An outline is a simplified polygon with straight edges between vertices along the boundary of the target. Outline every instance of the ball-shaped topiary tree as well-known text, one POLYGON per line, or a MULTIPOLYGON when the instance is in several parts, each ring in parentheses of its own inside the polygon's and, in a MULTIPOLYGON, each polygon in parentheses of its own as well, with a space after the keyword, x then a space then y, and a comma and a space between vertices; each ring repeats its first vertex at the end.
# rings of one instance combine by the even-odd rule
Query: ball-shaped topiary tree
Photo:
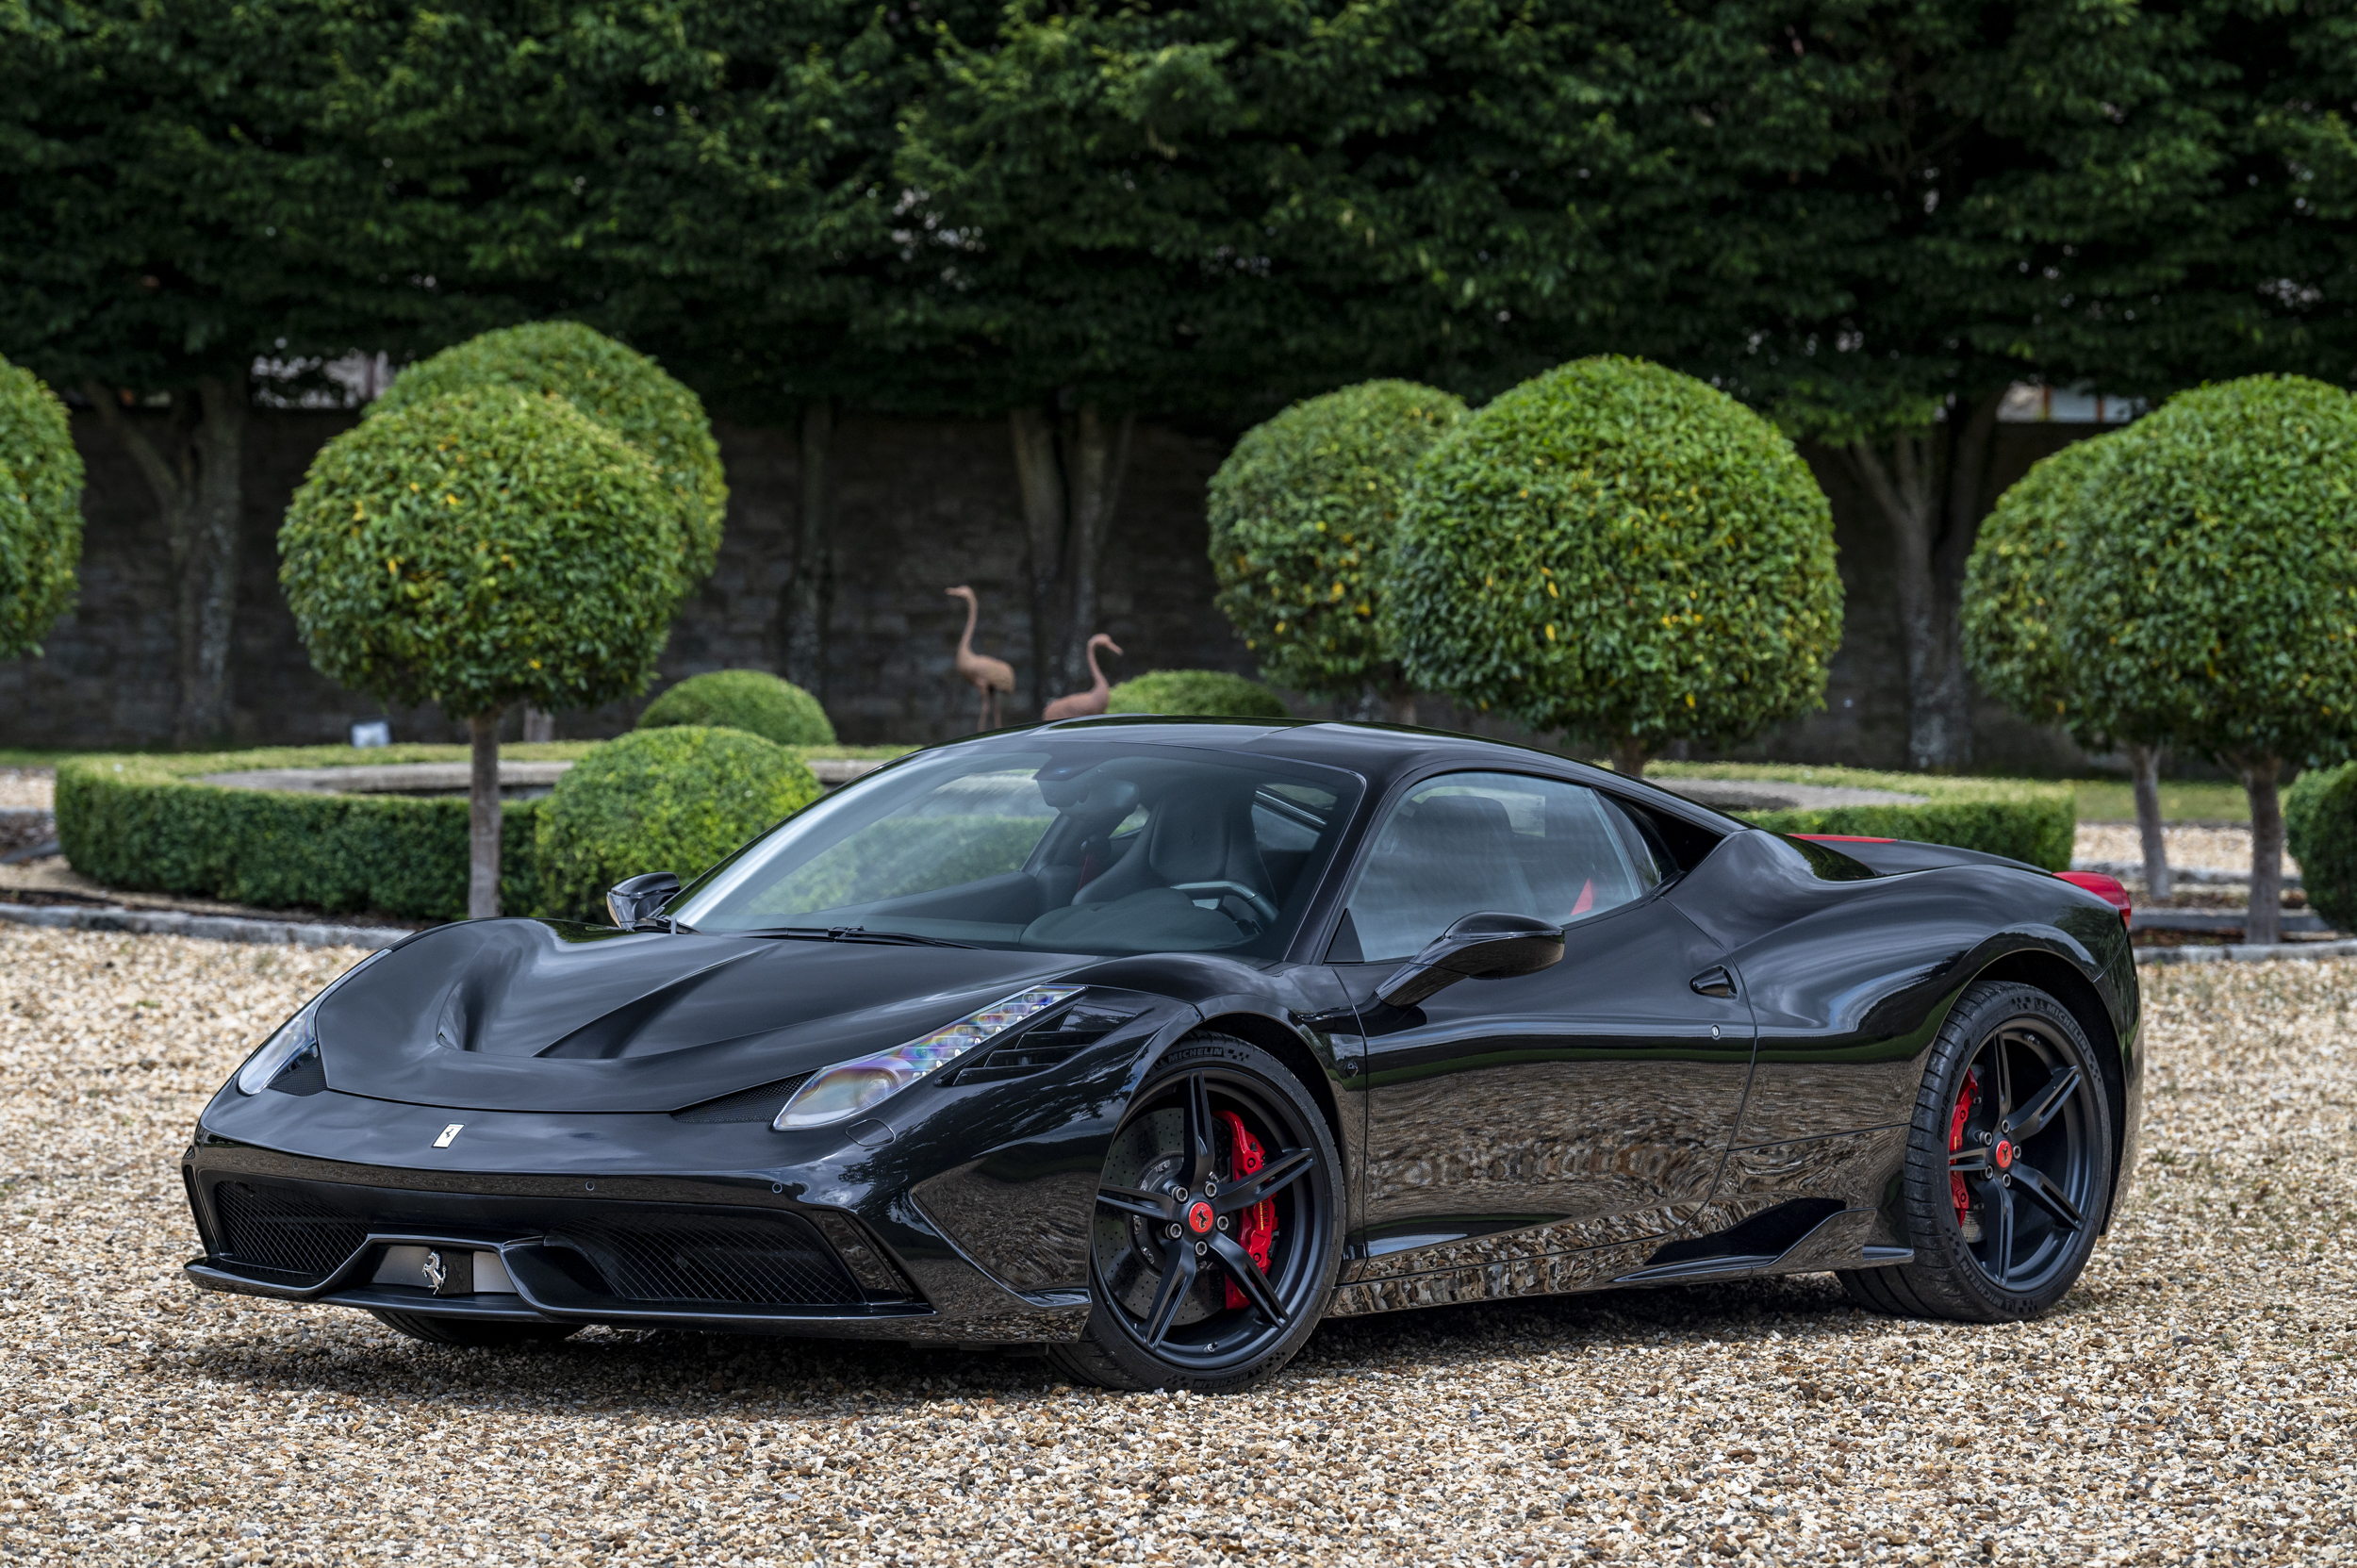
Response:
POLYGON ((822 788, 808 767, 774 743, 732 728, 672 726, 631 733, 596 748, 564 774, 536 815, 536 835, 540 869, 541 913, 562 918, 602 920, 605 890, 632 874, 670 869, 686 881, 754 835, 819 798, 822 788))
POLYGON ((1546 732, 1569 732, 1608 744, 1617 767, 1635 776, 1660 745, 1685 737, 1735 743, 1820 702, 1842 620, 1829 504, 1788 440, 1759 416, 1700 381, 1637 359, 1600 356, 1567 364, 1513 388, 1466 420, 1421 462, 1394 541, 1387 607, 1401 665, 1410 682, 1546 732))
POLYGON ((1291 711, 1275 692, 1256 682, 1227 672, 1208 670, 1153 670, 1111 687, 1106 711, 1111 714, 1287 718, 1291 711))
POLYGON ((374 418, 456 392, 491 387, 558 395, 648 455, 682 507, 681 598, 697 591, 712 569, 721 537, 728 492, 718 450, 701 400, 651 359, 575 322, 543 322, 484 333, 404 371, 370 411, 374 418))
POLYGON ((2257 944, 2277 939, 2283 830, 2278 786, 2285 762, 2338 762, 2357 737, 2357 399, 2321 381, 2259 375, 2184 392, 2106 440, 2113 450, 2062 581, 2062 645, 2093 721, 2113 734, 2162 733, 2231 767, 2243 779, 2251 806, 2253 867, 2247 939, 2257 944))
POLYGON ((68 414, 59 400, 31 372, 0 358, 0 660, 40 653, 42 635, 74 603, 82 532, 81 497, 85 470, 72 440, 68 414))
POLYGON ((828 746, 837 738, 824 709, 811 693, 764 670, 730 669, 691 676, 665 691, 642 713, 637 725, 641 730, 681 725, 726 727, 752 734, 782 746, 828 746))
POLYGON ((1244 435, 1209 485, 1210 555, 1220 588, 1215 602, 1260 658, 1261 675, 1279 685, 1323 697, 1384 703, 1397 719, 1414 721, 1408 692, 1387 647, 1379 602, 1393 535, 1414 465, 1464 416, 1464 404, 1451 394, 1405 381, 1373 381, 1299 403, 1244 435))
POLYGON ((546 708, 589 706, 636 693, 651 678, 677 597, 680 521, 676 498, 643 454, 560 398, 493 388, 415 404, 371 418, 323 447, 292 501, 281 535, 281 582, 313 662, 328 677, 389 703, 435 702, 470 723, 473 749, 470 915, 498 914, 499 811, 496 727, 505 706, 520 702, 546 708))
POLYGON ((2116 736, 2095 722, 2073 680, 2073 667, 2065 654, 2058 624, 2059 586, 2070 569, 2070 547, 2085 520, 2088 488, 2102 484, 2102 470, 2115 449, 2102 437, 2074 443, 2040 460, 2003 494, 1981 526, 1968 566, 1961 605, 1961 642, 1968 668, 1984 691, 2034 723, 2058 723, 2090 751, 2121 747, 2130 754, 2148 893, 2165 900, 2171 892, 2158 796, 2158 767, 2168 736, 2147 728, 2116 736))
POLYGON ((2299 865, 2309 904, 2330 927, 2343 933, 2357 932, 2357 763, 2345 763, 2335 767, 2303 772, 2283 795, 2283 814, 2286 847, 2299 865))

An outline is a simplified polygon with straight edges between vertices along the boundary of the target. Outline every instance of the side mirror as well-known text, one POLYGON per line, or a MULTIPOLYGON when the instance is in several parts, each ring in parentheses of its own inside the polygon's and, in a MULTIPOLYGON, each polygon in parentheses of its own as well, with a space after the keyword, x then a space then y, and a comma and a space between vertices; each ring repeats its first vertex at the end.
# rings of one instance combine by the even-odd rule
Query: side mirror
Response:
POLYGON ((1564 929, 1529 916, 1486 911, 1466 916, 1382 983, 1376 992, 1378 999, 1398 1009, 1412 1006, 1454 982, 1466 978, 1508 978, 1534 973, 1559 962, 1564 952, 1564 929))
POLYGON ((676 874, 666 871, 642 874, 626 879, 610 888, 606 896, 606 904, 613 925, 627 931, 653 916, 678 892, 682 884, 676 874))

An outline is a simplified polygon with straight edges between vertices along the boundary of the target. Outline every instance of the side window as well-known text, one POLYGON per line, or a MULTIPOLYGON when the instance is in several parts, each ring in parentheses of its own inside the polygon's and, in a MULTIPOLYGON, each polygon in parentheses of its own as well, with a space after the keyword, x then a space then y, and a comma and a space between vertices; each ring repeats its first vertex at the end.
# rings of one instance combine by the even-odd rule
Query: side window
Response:
POLYGON ((1567 924, 1633 900, 1658 879, 1623 817, 1593 790, 1557 781, 1504 773, 1466 772, 1428 779, 1390 810, 1346 903, 1344 919, 1327 957, 1334 962, 1382 961, 1409 958, 1457 920, 1477 911, 1512 913, 1567 924))

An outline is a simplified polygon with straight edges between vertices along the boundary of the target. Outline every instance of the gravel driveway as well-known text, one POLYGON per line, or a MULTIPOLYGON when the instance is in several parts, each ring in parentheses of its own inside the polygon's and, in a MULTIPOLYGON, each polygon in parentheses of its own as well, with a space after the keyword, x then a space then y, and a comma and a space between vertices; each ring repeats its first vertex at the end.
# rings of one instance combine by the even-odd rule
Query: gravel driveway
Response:
POLYGON ((1902 1323, 1854 1313, 1825 1279, 1437 1311, 1330 1325, 1286 1375, 1258 1395, 1218 1401, 1074 1391, 1034 1360, 595 1330, 557 1347, 510 1355, 421 1347, 356 1314, 194 1293, 176 1273, 194 1246, 173 1161, 199 1105, 248 1047, 354 954, 0 928, 0 1124, 8 1151, 0 1224, 0 1306, 15 1353, 0 1361, 0 1552, 22 1560, 627 1562, 1233 1561, 1258 1564, 1536 1561, 2308 1562, 2357 1559, 2350 1236, 2357 969, 2338 962, 2155 970, 2146 976, 2155 1027, 2144 1177, 2080 1290, 2048 1321, 2000 1329, 1902 1323))

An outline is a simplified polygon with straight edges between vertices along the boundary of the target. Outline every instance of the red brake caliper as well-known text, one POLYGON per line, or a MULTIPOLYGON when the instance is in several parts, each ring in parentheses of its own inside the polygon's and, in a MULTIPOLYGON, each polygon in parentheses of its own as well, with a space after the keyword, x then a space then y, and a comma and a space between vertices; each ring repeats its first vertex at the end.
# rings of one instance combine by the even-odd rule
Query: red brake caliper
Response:
MULTIPOLYGON (((1236 1240, 1264 1275, 1270 1267, 1272 1246, 1277 1228, 1274 1199, 1264 1198, 1243 1213, 1236 1240)), ((1265 1162, 1261 1146, 1250 1135, 1235 1112, 1222 1111, 1214 1114, 1227 1126, 1230 1138, 1230 1160, 1227 1182, 1231 1185, 1261 1171, 1265 1162)), ((1234 1309, 1248 1305, 1247 1299, 1234 1279, 1226 1279, 1226 1308, 1234 1309)))
MULTIPOLYGON (((1955 1102, 1952 1118, 1950 1150, 1952 1154, 1962 1150, 1967 1120, 1978 1092, 1979 1073, 1977 1068, 1969 1068, 1955 1102)), ((1960 1225, 1967 1216, 1970 1206, 1970 1196, 1963 1175, 1951 1173, 1952 1197, 1960 1225)))

